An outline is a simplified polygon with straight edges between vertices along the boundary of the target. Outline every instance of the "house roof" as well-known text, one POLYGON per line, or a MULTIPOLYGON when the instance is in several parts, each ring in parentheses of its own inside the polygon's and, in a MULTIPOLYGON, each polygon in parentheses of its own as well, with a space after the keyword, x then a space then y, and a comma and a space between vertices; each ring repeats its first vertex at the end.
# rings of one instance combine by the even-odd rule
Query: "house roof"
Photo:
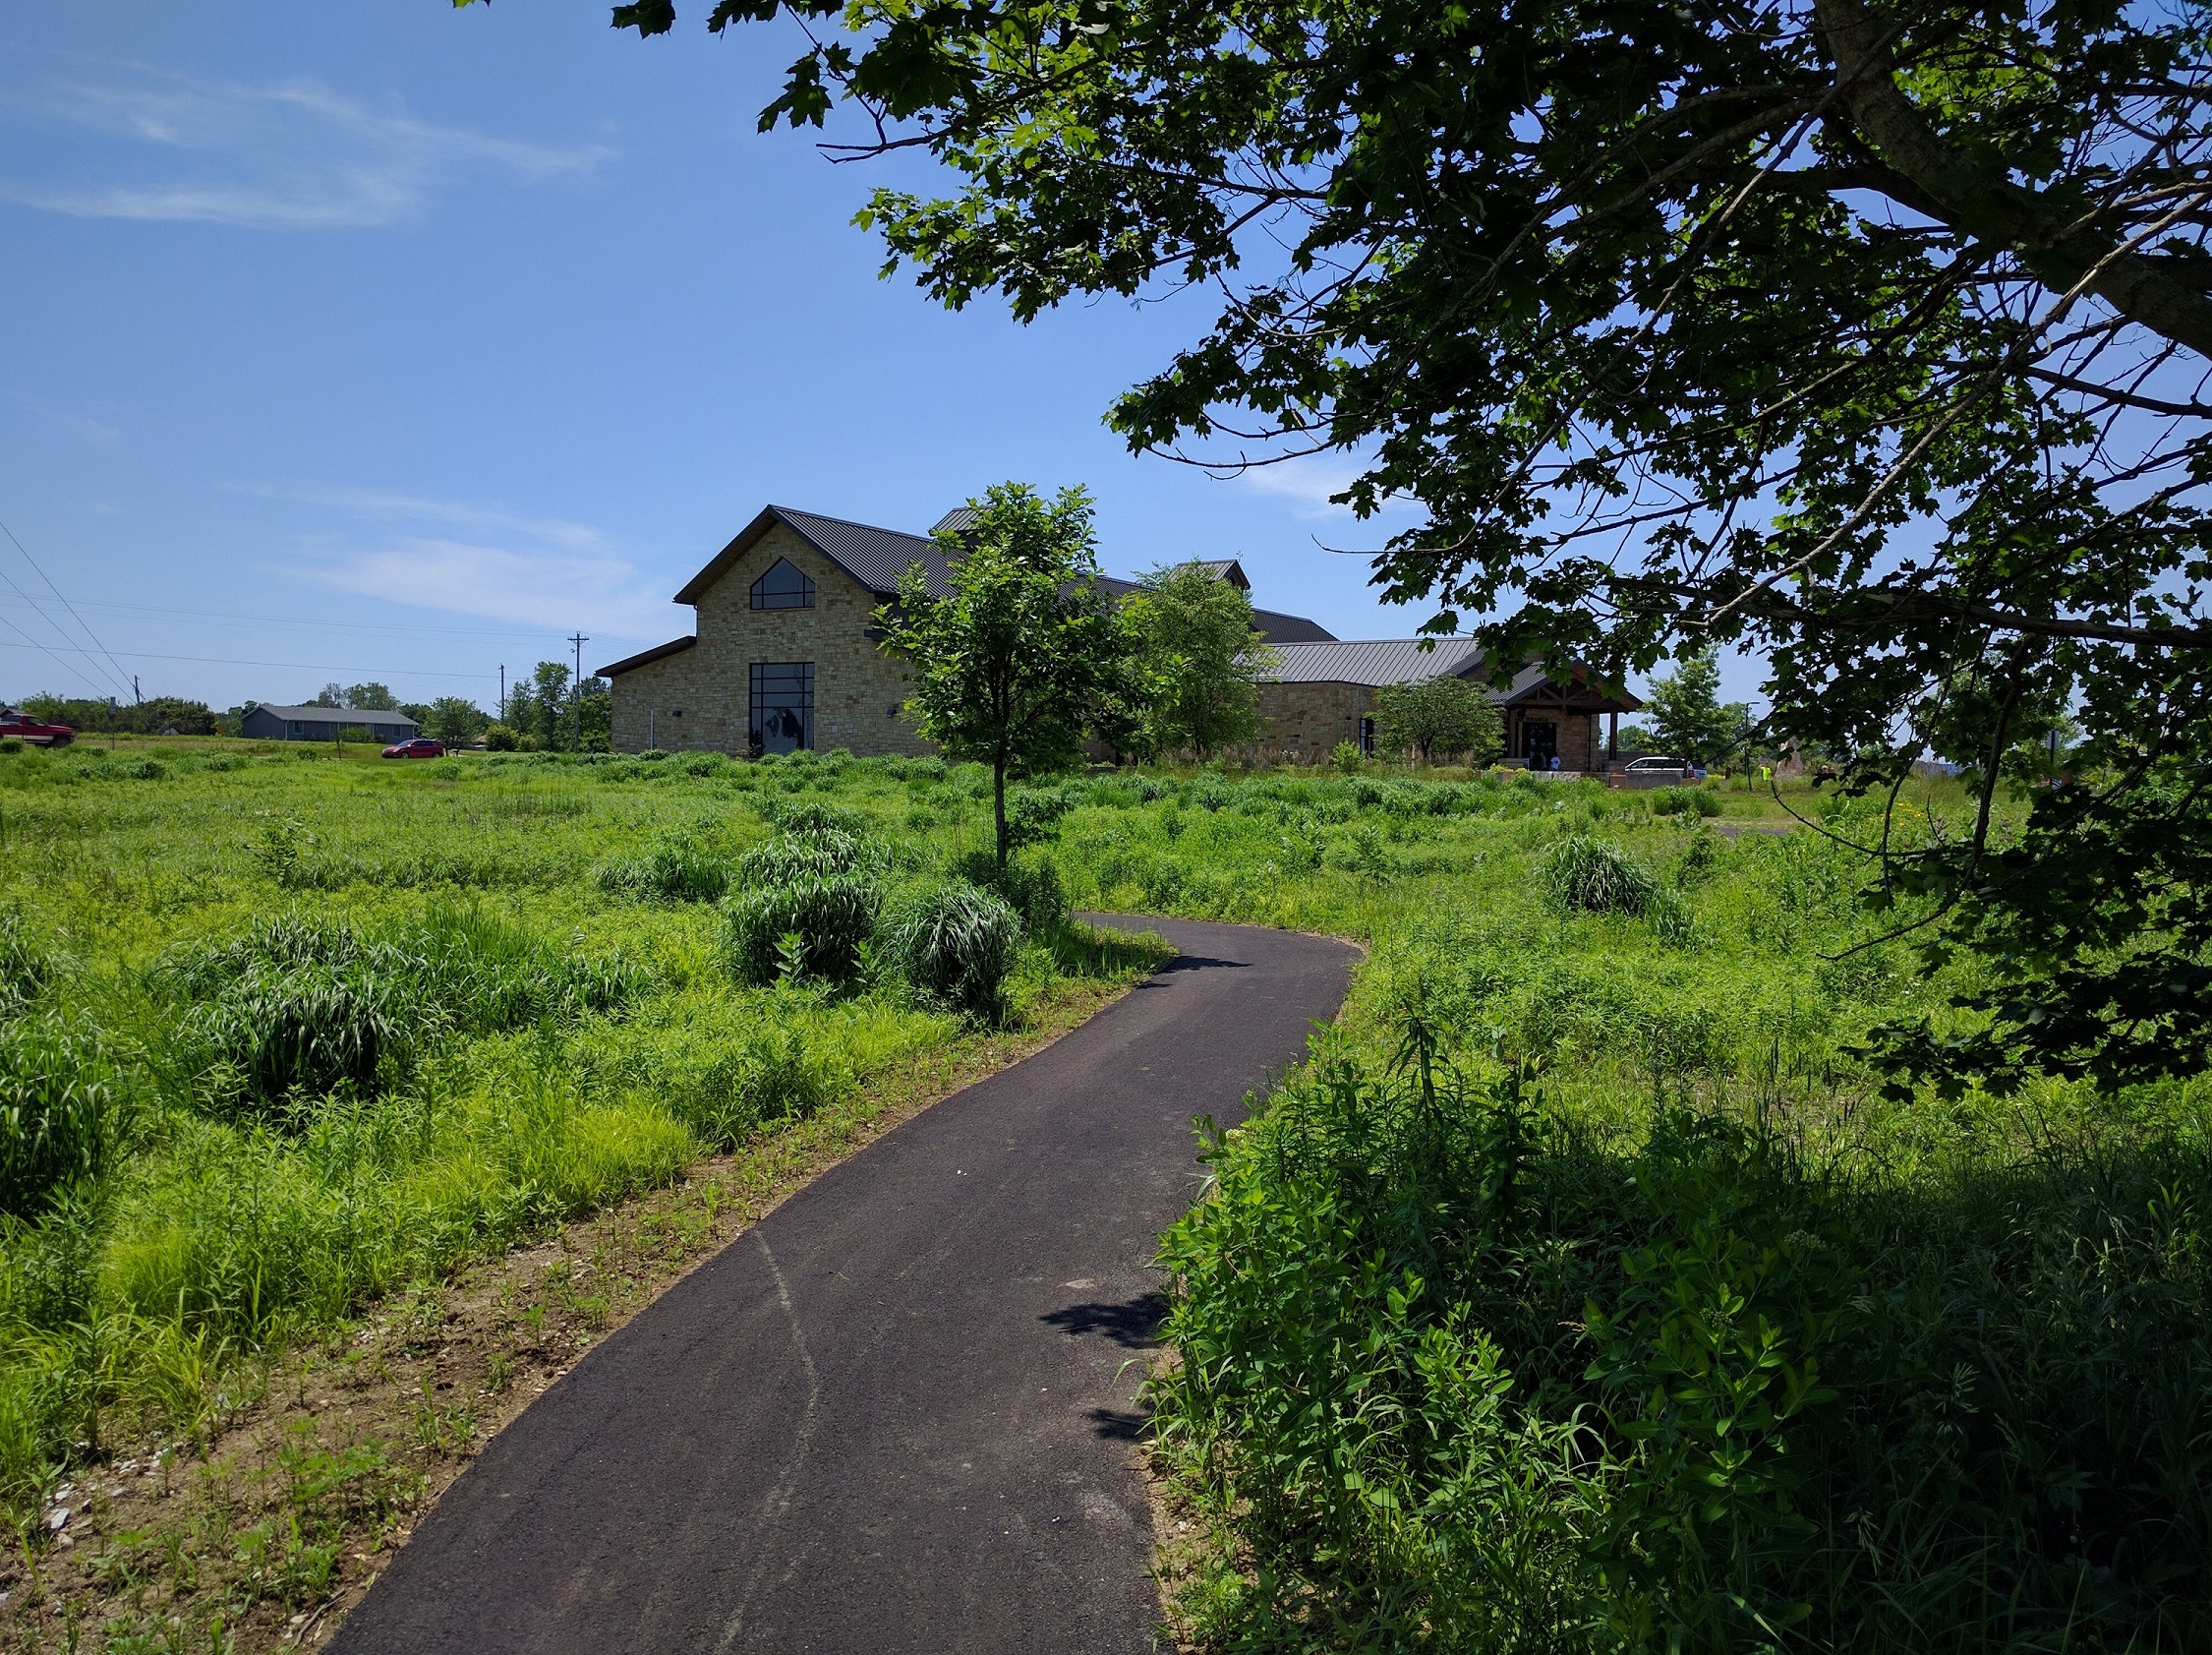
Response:
POLYGON ((397 709, 336 708, 316 705, 290 706, 263 703, 251 710, 268 713, 287 722, 324 724, 350 728, 375 724, 399 725, 417 729, 417 722, 397 709))
MULTIPOLYGON (((1422 639, 1297 643, 1276 646, 1280 665, 1273 678, 1280 682, 1342 682, 1375 688, 1447 675, 1469 678, 1481 673, 1485 664, 1482 650, 1469 638, 1441 638, 1426 649, 1422 639)), ((1506 686, 1483 685, 1491 703, 1503 707, 1537 707, 1578 712, 1635 712, 1643 702, 1625 691, 1609 694, 1591 681, 1587 667, 1573 666, 1566 685, 1552 683, 1541 660, 1525 665, 1506 686)))
POLYGON ((692 635, 685 635, 622 659, 616 662, 597 669, 596 676, 608 678, 647 665, 694 646, 698 640, 692 635))
POLYGON ((1342 682, 1376 687, 1451 674, 1462 677, 1482 664, 1482 653, 1471 639, 1432 639, 1433 648, 1425 649, 1419 639, 1293 642, 1278 645, 1279 666, 1273 676, 1277 682, 1342 682))
POLYGON ((766 533, 779 523, 793 531, 830 562, 876 595, 891 596, 909 563, 921 562, 932 595, 946 591, 947 562, 941 549, 929 538, 771 504, 758 515, 675 595, 675 603, 696 604, 709 588, 766 533))

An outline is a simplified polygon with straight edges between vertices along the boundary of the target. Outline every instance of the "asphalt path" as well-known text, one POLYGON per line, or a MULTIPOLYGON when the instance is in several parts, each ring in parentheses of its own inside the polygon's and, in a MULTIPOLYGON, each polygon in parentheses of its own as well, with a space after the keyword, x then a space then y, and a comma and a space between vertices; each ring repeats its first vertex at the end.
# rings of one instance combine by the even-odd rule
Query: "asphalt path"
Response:
POLYGON ((1337 941, 1251 927, 1115 918, 1167 936, 1180 959, 1040 1053, 941 1102, 817 1178, 605 1341, 494 1440, 444 1496, 342 1627, 332 1647, 358 1655, 813 1652, 817 1655, 1133 1655, 1155 1648, 1150 1524, 1135 1459, 1136 1390, 1160 1308, 1156 1238, 1200 1188, 1192 1118, 1241 1119, 1245 1096, 1301 1057, 1311 1024, 1337 1011, 1355 953, 1337 941))

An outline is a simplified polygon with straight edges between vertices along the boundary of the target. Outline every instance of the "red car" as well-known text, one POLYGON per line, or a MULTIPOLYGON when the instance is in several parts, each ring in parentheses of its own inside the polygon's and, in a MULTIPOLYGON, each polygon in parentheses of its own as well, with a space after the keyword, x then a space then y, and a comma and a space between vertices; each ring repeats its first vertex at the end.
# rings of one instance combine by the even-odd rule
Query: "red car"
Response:
POLYGON ((428 738, 418 738, 383 748, 381 754, 382 758, 438 758, 446 755, 446 747, 441 741, 428 738))
POLYGON ((77 731, 68 726, 44 723, 29 717, 19 710, 0 710, 0 738, 17 738, 28 743, 46 746, 65 746, 73 741, 77 731))

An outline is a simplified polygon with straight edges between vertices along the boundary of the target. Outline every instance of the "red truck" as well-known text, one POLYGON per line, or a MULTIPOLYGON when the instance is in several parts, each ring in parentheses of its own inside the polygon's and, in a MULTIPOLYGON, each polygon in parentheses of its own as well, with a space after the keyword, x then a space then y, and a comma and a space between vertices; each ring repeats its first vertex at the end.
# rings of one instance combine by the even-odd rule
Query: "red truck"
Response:
POLYGON ((74 740, 76 731, 69 726, 45 723, 31 718, 19 710, 0 708, 0 739, 16 738, 28 743, 45 746, 66 746, 74 740))

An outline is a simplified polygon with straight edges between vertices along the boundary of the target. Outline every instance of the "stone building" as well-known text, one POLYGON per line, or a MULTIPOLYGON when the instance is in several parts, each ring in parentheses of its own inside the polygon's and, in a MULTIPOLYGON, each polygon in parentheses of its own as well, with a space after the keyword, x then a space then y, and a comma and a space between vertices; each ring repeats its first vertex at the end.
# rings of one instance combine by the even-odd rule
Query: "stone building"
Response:
POLYGON ((1503 685, 1491 684, 1487 661, 1472 640, 1458 638, 1307 642, 1277 645, 1278 665, 1272 681, 1262 688, 1258 707, 1266 731, 1248 756, 1256 760, 1315 763, 1326 759, 1340 741, 1352 741, 1365 751, 1373 750, 1375 698, 1383 687, 1450 674, 1480 683, 1502 718, 1505 761, 1535 768, 1579 771, 1601 771, 1617 746, 1617 716, 1640 709, 1642 702, 1627 693, 1605 694, 1579 666, 1564 686, 1553 684, 1541 662, 1531 662, 1503 685))
MULTIPOLYGON (((627 753, 653 748, 766 753, 844 747, 858 755, 921 754, 931 750, 901 711, 905 689, 901 664, 884 650, 874 616, 909 565, 919 563, 932 592, 944 591, 948 566, 943 547, 931 538, 772 505, 766 508, 675 595, 695 610, 694 632, 598 669, 612 684, 612 747, 627 753)), ((1449 671, 1487 681, 1480 654, 1467 640, 1341 642, 1310 619, 1254 608, 1254 623, 1282 660, 1260 702, 1269 729, 1251 756, 1319 762, 1345 739, 1371 746, 1373 695, 1381 686, 1449 671)), ((1507 754, 1546 764, 1554 752, 1565 768, 1596 768, 1599 715, 1636 709, 1634 697, 1603 698, 1578 682, 1562 692, 1533 666, 1491 695, 1507 721, 1507 754)), ((1249 593, 1251 582, 1235 559, 1202 565, 1249 593)), ((1135 590, 1135 582, 1102 577, 1100 587, 1118 599, 1135 590)), ((964 506, 941 519, 935 530, 960 531, 970 515, 964 506)))

